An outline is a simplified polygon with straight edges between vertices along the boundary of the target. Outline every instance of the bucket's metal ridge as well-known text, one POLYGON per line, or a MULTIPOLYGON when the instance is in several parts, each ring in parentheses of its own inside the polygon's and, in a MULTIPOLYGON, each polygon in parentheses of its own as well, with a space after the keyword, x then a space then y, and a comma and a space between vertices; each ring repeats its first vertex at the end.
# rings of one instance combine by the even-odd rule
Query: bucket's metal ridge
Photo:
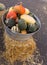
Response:
POLYGON ((13 33, 5 24, 5 22, 4 24, 6 13, 9 11, 7 10, 6 10, 2 17, 2 21, 6 32, 9 36, 10 37, 14 40, 22 40, 20 41, 25 40, 27 40, 33 35, 39 31, 41 27, 41 23, 38 17, 33 13, 32 14, 37 21, 39 26, 39 29, 36 31, 32 33, 26 34, 23 35, 23 34, 17 32, 13 33))

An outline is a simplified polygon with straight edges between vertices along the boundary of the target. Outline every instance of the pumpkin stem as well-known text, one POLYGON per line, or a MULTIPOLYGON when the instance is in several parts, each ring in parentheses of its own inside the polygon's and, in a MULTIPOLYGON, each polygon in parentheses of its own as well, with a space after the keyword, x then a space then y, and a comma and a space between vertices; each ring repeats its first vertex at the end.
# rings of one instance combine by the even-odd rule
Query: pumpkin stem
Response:
POLYGON ((22 2, 18 3, 15 5, 22 5, 22 2))
POLYGON ((24 3, 20 2, 20 6, 21 5, 24 3))

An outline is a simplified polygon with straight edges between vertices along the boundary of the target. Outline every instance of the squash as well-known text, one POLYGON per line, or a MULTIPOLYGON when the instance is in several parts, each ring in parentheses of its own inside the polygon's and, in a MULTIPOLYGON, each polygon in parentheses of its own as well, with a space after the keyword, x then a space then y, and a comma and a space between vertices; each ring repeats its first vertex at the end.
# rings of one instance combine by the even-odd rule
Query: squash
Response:
POLYGON ((24 14, 23 15, 22 14, 20 18, 25 20, 27 24, 28 23, 29 23, 33 24, 37 21, 32 17, 28 15, 24 14))
POLYGON ((10 28, 15 25, 16 25, 16 23, 14 19, 10 18, 11 19, 6 19, 5 22, 6 25, 10 28))
POLYGON ((25 20, 21 19, 18 21, 18 26, 20 30, 25 30, 27 27, 27 22, 26 24, 25 20))
POLYGON ((27 34, 27 31, 26 30, 22 30, 21 33, 22 34, 27 34))
POLYGON ((0 3, 0 11, 3 11, 5 8, 4 4, 0 3))
POLYGON ((29 9, 25 8, 25 14, 29 14, 30 13, 29 9))
POLYGON ((32 24, 28 23, 27 28, 27 32, 29 33, 36 32, 34 31, 38 30, 39 26, 38 26, 37 22, 34 24, 32 24))

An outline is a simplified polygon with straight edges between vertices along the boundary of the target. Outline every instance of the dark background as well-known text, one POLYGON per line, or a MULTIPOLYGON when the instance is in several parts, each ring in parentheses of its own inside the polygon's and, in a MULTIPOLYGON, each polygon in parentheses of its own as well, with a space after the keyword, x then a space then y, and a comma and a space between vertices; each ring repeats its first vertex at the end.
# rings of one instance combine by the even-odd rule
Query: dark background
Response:
MULTIPOLYGON (((41 56, 42 55, 44 62, 44 64, 42 65, 47 65, 47 0, 0 0, 0 2, 5 4, 6 8, 6 9, 10 7, 11 6, 15 5, 17 3, 22 1, 24 6, 28 8, 34 13, 37 15, 41 22, 41 27, 40 31, 33 36, 37 44, 38 49, 39 48, 41 56)), ((3 47, 3 42, 2 41, 4 40, 1 39, 3 35, 2 33, 4 32, 2 31, 0 27, 0 50, 4 51, 2 50, 4 50, 3 47)), ((1 23, 0 25, 1 27, 1 23)), ((4 38, 3 37, 3 39, 4 39, 4 38)))

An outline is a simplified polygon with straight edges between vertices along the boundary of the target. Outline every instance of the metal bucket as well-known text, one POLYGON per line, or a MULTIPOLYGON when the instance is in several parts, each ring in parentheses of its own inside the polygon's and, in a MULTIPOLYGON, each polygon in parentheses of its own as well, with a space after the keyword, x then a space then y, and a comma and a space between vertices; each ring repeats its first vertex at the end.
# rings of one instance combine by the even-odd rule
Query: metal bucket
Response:
POLYGON ((6 15, 8 11, 9 10, 5 11, 5 12, 2 17, 2 21, 4 25, 5 30, 6 32, 9 36, 10 37, 14 40, 24 40, 22 41, 27 40, 33 35, 39 31, 41 27, 41 23, 38 17, 33 13, 32 14, 37 21, 39 26, 39 29, 36 31, 32 33, 26 34, 22 34, 17 32, 13 33, 5 24, 4 22, 5 20, 6 15))

